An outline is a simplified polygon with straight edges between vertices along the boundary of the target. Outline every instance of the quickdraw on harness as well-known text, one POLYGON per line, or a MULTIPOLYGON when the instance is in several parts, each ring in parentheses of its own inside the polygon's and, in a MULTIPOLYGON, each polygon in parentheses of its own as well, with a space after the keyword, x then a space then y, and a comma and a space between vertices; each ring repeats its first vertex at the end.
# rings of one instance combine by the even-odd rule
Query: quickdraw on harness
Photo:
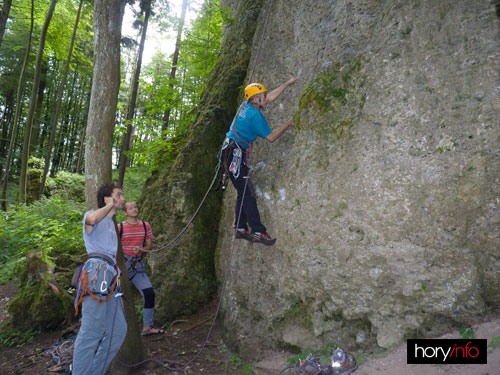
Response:
POLYGON ((115 297, 122 295, 118 291, 120 286, 119 279, 120 271, 116 264, 107 256, 103 254, 96 254, 94 253, 89 255, 89 258, 83 265, 76 290, 77 290, 77 295, 75 299, 75 315, 78 315, 79 305, 83 302, 83 298, 87 295, 99 303, 107 302, 116 291, 115 297))
POLYGON ((357 369, 357 363, 352 353, 345 352, 341 349, 336 349, 331 357, 331 365, 322 365, 319 359, 310 354, 303 360, 299 360, 295 365, 286 367, 279 373, 282 374, 289 370, 293 370, 292 375, 349 375, 357 369))
POLYGON ((243 107, 247 105, 250 102, 246 99, 240 106, 235 116, 231 129, 236 138, 243 144, 247 144, 247 148, 245 151, 237 141, 226 137, 219 151, 218 156, 219 161, 223 164, 223 173, 221 179, 222 190, 225 190, 225 182, 229 173, 232 173, 236 180, 239 176, 241 163, 246 161, 247 167, 253 144, 246 141, 240 138, 237 133, 236 126, 238 116, 243 107), (232 151, 232 160, 231 157, 231 153, 225 151, 229 146, 232 151))

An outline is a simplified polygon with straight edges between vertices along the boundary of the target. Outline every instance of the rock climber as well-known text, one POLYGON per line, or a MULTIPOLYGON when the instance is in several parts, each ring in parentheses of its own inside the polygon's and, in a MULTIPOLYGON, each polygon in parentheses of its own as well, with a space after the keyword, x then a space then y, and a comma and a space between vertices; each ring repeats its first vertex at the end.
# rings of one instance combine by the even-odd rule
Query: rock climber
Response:
POLYGON ((151 283, 145 271, 143 260, 144 250, 151 250, 153 236, 150 224, 138 218, 138 209, 135 201, 128 201, 124 203, 123 211, 127 219, 117 226, 119 233, 126 263, 128 276, 130 280, 141 294, 143 298, 143 324, 142 335, 161 334, 163 330, 153 327, 155 300, 155 293, 151 283))
POLYGON ((123 304, 118 291, 119 281, 118 269, 116 265, 116 258, 118 241, 113 217, 118 209, 122 209, 124 200, 121 188, 116 185, 111 184, 102 186, 98 189, 97 196, 98 209, 89 211, 84 214, 83 225, 83 235, 88 258, 83 267, 77 288, 76 309, 82 303, 82 311, 81 326, 75 342, 73 357, 72 375, 89 375, 104 374, 110 363, 118 352, 126 336, 127 326, 123 310, 123 304))
POLYGON ((271 129, 261 111, 271 102, 278 98, 284 91, 288 87, 296 81, 298 77, 294 77, 277 88, 268 93, 264 84, 256 83, 249 84, 244 90, 245 100, 240 106, 227 134, 220 153, 221 161, 224 167, 225 174, 229 176, 237 192, 235 223, 237 225, 236 238, 269 245, 273 245, 277 240, 269 236, 265 227, 261 222, 255 196, 250 180, 245 190, 245 180, 249 177, 248 154, 255 139, 259 136, 272 143, 283 135, 292 123, 291 118, 276 129, 271 129), (243 200, 243 205, 240 216, 241 201, 243 200), (251 228, 251 232, 248 231, 248 224, 251 228))

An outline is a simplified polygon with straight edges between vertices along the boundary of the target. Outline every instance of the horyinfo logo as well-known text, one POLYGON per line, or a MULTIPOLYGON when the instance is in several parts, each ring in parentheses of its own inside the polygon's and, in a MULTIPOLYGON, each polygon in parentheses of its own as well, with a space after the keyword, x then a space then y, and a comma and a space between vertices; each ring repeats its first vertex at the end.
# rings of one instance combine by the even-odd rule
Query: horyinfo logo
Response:
POLYGON ((407 339, 407 364, 487 364, 487 339, 407 339))

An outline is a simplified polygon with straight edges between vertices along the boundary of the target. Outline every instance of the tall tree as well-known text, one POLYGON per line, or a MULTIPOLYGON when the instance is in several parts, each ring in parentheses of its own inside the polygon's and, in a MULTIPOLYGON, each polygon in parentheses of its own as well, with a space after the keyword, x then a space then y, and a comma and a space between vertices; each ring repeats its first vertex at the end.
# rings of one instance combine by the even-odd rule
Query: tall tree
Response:
POLYGON ((40 77, 43 54, 47 32, 57 1, 58 0, 51 0, 51 2, 41 31, 40 38, 36 60, 32 91, 28 116, 26 122, 23 146, 19 190, 19 200, 24 203, 26 199, 26 182, 28 158, 29 158, 30 144, 31 129, 33 122, 39 83, 40 81, 40 77))
POLYGON ((20 112, 21 104, 21 100, 24 76, 30 53, 34 22, 34 0, 31 0, 31 18, 30 27, 27 46, 19 78, 18 86, 17 90, 16 109, 14 117, 13 129, 11 133, 9 148, 7 155, 6 165, 1 188, 2 192, 2 208, 5 212, 6 208, 6 195, 7 187, 9 176, 10 165, 14 150, 14 146, 17 135, 18 124, 20 112))
POLYGON ((0 46, 1 46, 6 26, 6 25, 10 11, 12 0, 4 0, 3 3, 2 9, 0 15, 0 46))
POLYGON ((41 115, 43 110, 43 106, 47 85, 47 79, 48 63, 44 58, 42 61, 40 79, 34 115, 30 139, 30 150, 37 148, 39 140, 39 136, 41 124, 41 115))
POLYGON ((89 210, 97 206, 96 195, 99 186, 105 183, 110 183, 112 179, 112 153, 113 135, 120 80, 120 46, 123 0, 96 0, 94 4, 94 66, 86 138, 85 161, 85 175, 86 205, 89 210))
POLYGON ((52 120, 51 134, 50 132, 49 142, 45 156, 45 163, 40 186, 40 196, 43 194, 45 186, 46 178, 49 168, 50 159, 56 131, 58 119, 61 108, 64 89, 66 83, 72 56, 73 48, 75 40, 82 7, 83 5, 83 0, 80 1, 73 30, 72 37, 66 61, 66 63, 62 81, 59 88, 57 99, 56 108, 53 121, 52 120))
POLYGON ((88 111, 90 100, 90 93, 88 93, 87 99, 87 103, 85 109, 83 122, 82 127, 82 133, 80 138, 80 142, 78 156, 77 163, 75 169, 75 173, 80 174, 81 172, 81 167, 85 142, 86 133, 88 118, 88 111))
MULTIPOLYGON (((98 187, 103 184, 111 182, 113 136, 120 81, 120 47, 122 16, 125 4, 125 0, 95 0, 94 7, 94 64, 92 85, 87 128, 85 156, 85 187, 86 205, 88 209, 97 207, 96 194, 98 187)), ((135 314, 135 308, 130 297, 125 302, 125 314, 128 324, 127 336, 117 358, 124 362, 138 362, 144 358, 144 354, 139 326, 135 314)), ((125 294, 131 296, 132 290, 127 275, 121 246, 119 246, 117 261, 123 272, 122 285, 125 294)), ((119 361, 114 361, 112 367, 112 373, 128 373, 128 368, 121 366, 119 361)))
POLYGON ((126 152, 130 150, 131 140, 133 130, 132 121, 134 117, 137 95, 139 84, 139 79, 141 70, 143 53, 146 37, 148 24, 151 11, 151 0, 143 0, 141 3, 141 13, 144 12, 144 19, 142 33, 138 51, 134 74, 132 78, 131 92, 130 94, 125 121, 127 125, 126 133, 123 134, 119 160, 119 172, 118 185, 123 186, 125 171, 128 163, 128 159, 126 152))
POLYGON ((51 176, 54 176, 62 168, 64 157, 64 147, 68 140, 68 132, 70 128, 72 119, 72 109, 74 104, 77 100, 77 95, 75 94, 77 82, 78 75, 77 71, 74 71, 72 84, 70 86, 69 93, 67 94, 69 99, 66 106, 65 115, 63 119, 61 128, 58 133, 51 168, 51 176))
MULTIPOLYGON (((173 91, 175 77, 176 75, 177 66, 181 41, 183 28, 184 26, 186 13, 188 5, 188 0, 183 0, 181 14, 179 21, 177 32, 176 44, 172 60, 172 64, 170 77, 171 79, 169 85, 172 91, 173 91)), ((165 134, 169 127, 169 123, 171 108, 171 103, 168 103, 164 115, 163 119, 162 130, 165 134)))
POLYGON ((8 137, 10 121, 14 105, 14 88, 9 88, 6 94, 5 99, 5 103, 1 118, 0 119, 0 125, 2 129, 2 133, 0 141, 0 158, 5 157, 5 151, 8 137))

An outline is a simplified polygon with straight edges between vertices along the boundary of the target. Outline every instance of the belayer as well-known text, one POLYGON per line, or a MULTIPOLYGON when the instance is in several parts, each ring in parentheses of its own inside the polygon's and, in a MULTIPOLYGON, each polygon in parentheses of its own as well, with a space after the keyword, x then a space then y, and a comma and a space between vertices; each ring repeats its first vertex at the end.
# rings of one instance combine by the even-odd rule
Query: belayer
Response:
POLYGON ((139 219, 137 204, 133 201, 126 201, 123 207, 123 211, 127 219, 118 225, 118 231, 121 241, 129 279, 134 285, 143 297, 143 326, 142 335, 147 336, 147 335, 164 333, 163 330, 153 327, 155 300, 155 293, 152 285, 145 271, 145 267, 143 261, 144 250, 151 250, 153 246, 152 244, 153 234, 149 223, 139 219))
POLYGON ((98 209, 88 211, 84 214, 83 223, 83 236, 89 259, 84 263, 77 288, 76 310, 81 303, 82 307, 81 326, 75 342, 73 356, 72 375, 103 375, 120 348, 125 338, 127 329, 119 287, 119 273, 116 263, 116 256, 118 245, 118 240, 113 217, 118 209, 122 209, 124 200, 121 188, 116 185, 109 184, 99 187, 97 194, 98 209))
POLYGON ((261 222, 256 200, 250 180, 248 181, 248 185, 245 190, 246 181, 249 177, 248 155, 252 144, 258 136, 267 140, 272 143, 284 134, 292 123, 290 119, 276 129, 271 129, 261 111, 271 102, 278 98, 284 91, 288 87, 296 81, 298 77, 294 77, 277 88, 268 93, 266 87, 259 83, 251 83, 244 89, 245 100, 240 106, 233 120, 219 154, 224 170, 225 175, 228 175, 237 191, 235 222, 237 226, 236 238, 269 245, 273 245, 276 241, 267 234, 266 228, 261 222), (248 224, 251 228, 251 232, 248 231, 248 224), (242 200, 243 204, 240 215, 242 200))

